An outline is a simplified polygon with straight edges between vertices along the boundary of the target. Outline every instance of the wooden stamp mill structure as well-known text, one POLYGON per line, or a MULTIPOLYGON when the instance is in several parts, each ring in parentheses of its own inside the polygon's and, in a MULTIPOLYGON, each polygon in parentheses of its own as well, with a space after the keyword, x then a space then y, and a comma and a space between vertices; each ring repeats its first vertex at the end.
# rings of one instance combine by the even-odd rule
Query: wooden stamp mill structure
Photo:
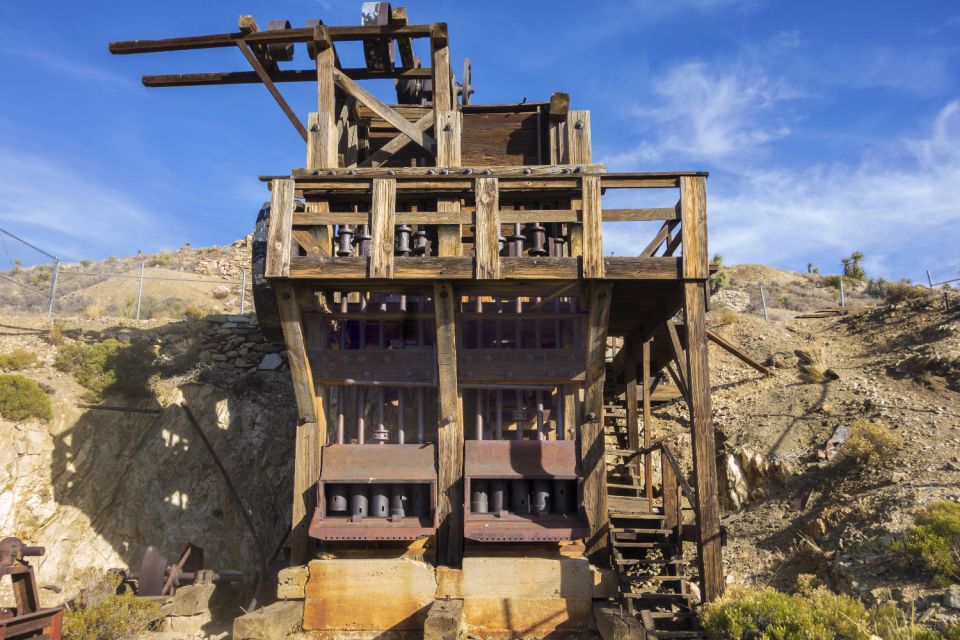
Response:
POLYGON ((706 344, 707 279, 706 174, 698 172, 610 173, 592 159, 589 111, 570 109, 568 95, 555 92, 548 102, 473 104, 469 61, 458 84, 453 75, 446 24, 409 24, 405 10, 385 3, 363 3, 362 26, 329 26, 315 20, 300 28, 278 20, 261 31, 251 17, 241 17, 236 33, 111 43, 115 55, 236 46, 252 70, 143 77, 146 87, 263 83, 306 143, 306 167, 267 179, 271 198, 258 217, 253 253, 259 324, 286 345, 298 408, 291 563, 311 566, 304 590, 306 630, 423 630, 435 599, 461 601, 466 623, 499 636, 542 637, 554 629, 582 629, 596 599, 623 598, 637 615, 674 618, 699 600, 710 601, 722 592, 719 513, 706 344), (663 371, 669 372, 688 403, 695 470, 688 484, 668 444, 650 440, 649 402, 663 371), (317 109, 303 123, 278 90, 279 83, 316 82, 317 109), (626 403, 626 444, 617 448, 605 443, 605 410, 626 403), (607 471, 625 470, 646 478, 640 495, 618 497, 607 471), (604 251, 604 233, 631 234, 642 248, 636 256, 613 256, 604 251), (555 563, 529 569, 558 582, 534 593, 520 583, 527 562, 555 563), (395 79, 396 104, 388 104, 360 83, 372 79, 395 79), (655 208, 605 208, 604 200, 627 204, 639 190, 663 201, 655 208), (342 67, 338 47, 362 45, 364 67, 342 67), (682 571, 682 542, 696 544, 695 579, 682 571), (653 588, 635 587, 632 570, 651 566, 653 588), (296 47, 305 47, 309 68, 287 69, 296 47), (602 577, 582 586, 575 575, 586 566, 602 577), (608 339, 620 337, 623 346, 610 362, 608 339), (377 586, 366 572, 377 562, 383 583, 377 586), (397 601, 395 581, 405 582, 406 601, 397 601), (663 461, 655 479, 652 458, 658 452, 663 461))

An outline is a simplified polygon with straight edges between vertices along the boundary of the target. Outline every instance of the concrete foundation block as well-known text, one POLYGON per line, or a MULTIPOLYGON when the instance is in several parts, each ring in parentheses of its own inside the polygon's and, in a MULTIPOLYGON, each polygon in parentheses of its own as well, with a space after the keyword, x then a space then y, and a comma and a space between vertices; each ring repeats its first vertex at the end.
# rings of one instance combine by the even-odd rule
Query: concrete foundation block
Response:
POLYGON ((195 615, 174 615, 164 618, 163 625, 163 630, 171 632, 191 634, 202 633, 205 627, 212 623, 212 617, 210 611, 206 611, 195 615))
POLYGON ((430 608, 424 624, 423 640, 461 640, 467 636, 463 618, 463 600, 445 599, 447 600, 436 600, 430 608))
POLYGON ((382 631, 405 632, 422 632, 427 613, 435 598, 437 582, 433 567, 423 562, 404 558, 386 559, 354 559, 313 560, 309 565, 309 577, 306 584, 303 628, 307 631, 322 631, 334 637, 378 635, 382 631))
POLYGON ((306 583, 309 576, 309 571, 306 565, 283 568, 278 575, 278 586, 277 597, 281 600, 289 600, 304 599, 306 583))
POLYGON ((303 602, 293 600, 289 601, 280 601, 234 619, 232 636, 234 640, 274 640, 278 638, 283 638, 301 628, 304 608, 303 602))
POLYGON ((593 623, 592 602, 594 590, 594 575, 586 558, 557 557, 488 557, 465 557, 463 565, 461 592, 464 602, 464 614, 471 636, 490 638, 523 638, 536 639, 568 632, 574 634, 591 628, 593 623))

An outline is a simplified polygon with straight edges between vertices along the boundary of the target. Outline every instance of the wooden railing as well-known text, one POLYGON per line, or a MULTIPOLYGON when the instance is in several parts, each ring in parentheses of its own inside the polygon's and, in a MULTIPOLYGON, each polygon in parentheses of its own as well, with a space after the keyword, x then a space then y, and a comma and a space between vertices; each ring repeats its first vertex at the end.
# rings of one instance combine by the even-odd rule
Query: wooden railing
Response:
POLYGON ((531 167, 351 169, 297 170, 291 178, 273 178, 266 277, 310 279, 552 279, 603 278, 615 280, 678 280, 686 275, 682 248, 684 227, 698 224, 700 199, 684 207, 684 192, 696 191, 706 176, 699 173, 602 173, 601 165, 561 165, 531 167), (603 222, 663 222, 636 257, 604 255, 603 222), (610 189, 646 189, 680 189, 680 198, 672 207, 603 209, 602 194, 610 189))

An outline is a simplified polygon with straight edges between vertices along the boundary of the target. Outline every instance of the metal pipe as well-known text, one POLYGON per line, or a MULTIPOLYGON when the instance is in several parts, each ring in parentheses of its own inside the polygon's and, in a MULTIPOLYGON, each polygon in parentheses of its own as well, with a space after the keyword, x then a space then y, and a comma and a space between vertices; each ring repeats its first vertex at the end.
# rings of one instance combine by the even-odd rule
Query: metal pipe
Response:
MULTIPOLYGON (((416 396, 417 406, 417 444, 424 444, 424 427, 425 419, 424 415, 425 395, 424 389, 418 387, 416 396)), ((421 348, 424 344, 424 320, 418 318, 417 323, 417 346, 421 348)), ((422 311, 424 300, 423 296, 419 296, 419 300, 418 311, 422 311)))
POLYGON ((536 391, 535 394, 537 414, 536 421, 536 428, 535 439, 540 440, 544 440, 544 408, 542 391, 536 391))
POLYGON ((495 479, 490 481, 490 491, 489 508, 492 513, 500 513, 506 510, 506 505, 508 504, 507 495, 507 481, 502 479, 495 479))
POLYGON ((405 433, 404 429, 405 417, 405 409, 404 390, 402 387, 397 389, 398 396, 397 429, 397 436, 398 444, 405 444, 405 433))
POLYGON ((503 440, 503 394, 502 390, 498 389, 496 391, 496 440, 503 440))
POLYGON ((141 307, 142 295, 144 275, 144 264, 145 263, 141 262, 139 268, 139 279, 137 299, 136 314, 136 320, 140 321, 141 307))
POLYGON ((476 440, 483 440, 483 410, 484 390, 480 389, 476 389, 476 396, 475 419, 475 436, 476 440))
POLYGON ((377 387, 376 392, 377 412, 376 410, 377 425, 372 435, 374 441, 379 444, 385 444, 389 437, 385 424, 384 413, 384 402, 385 396, 383 387, 377 387))
POLYGON ((359 387, 356 392, 357 400, 357 438, 358 444, 365 444, 364 423, 365 413, 366 395, 367 391, 366 387, 359 387))
POLYGON ((408 499, 410 485, 394 484, 390 486, 390 517, 393 519, 401 519, 405 517, 405 504, 408 499))
MULTIPOLYGON (((54 306, 60 265, 60 259, 55 257, 51 282, 50 297, 48 308, 48 320, 52 318, 52 314, 54 306)), ((141 265, 141 290, 142 288, 142 263, 141 265)), ((138 296, 138 320, 139 318, 139 294, 138 296)))
POLYGON ((240 309, 239 311, 240 315, 244 315, 245 305, 245 300, 246 278, 246 269, 242 267, 241 272, 240 299, 240 309))

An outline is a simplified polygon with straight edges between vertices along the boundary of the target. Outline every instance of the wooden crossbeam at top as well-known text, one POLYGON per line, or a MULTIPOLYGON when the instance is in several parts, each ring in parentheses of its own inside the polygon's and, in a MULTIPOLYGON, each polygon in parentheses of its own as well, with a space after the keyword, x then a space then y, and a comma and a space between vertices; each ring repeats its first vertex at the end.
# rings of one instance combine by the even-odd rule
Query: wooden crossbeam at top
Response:
MULTIPOLYGON (((253 33, 237 32, 161 39, 118 41, 109 43, 109 52, 119 55, 228 47, 235 46, 239 39, 251 44, 302 43, 313 41, 315 32, 313 27, 261 31, 253 33)), ((429 37, 439 23, 397 26, 329 26, 328 30, 333 41, 360 41, 381 39, 385 37, 394 37, 417 38, 429 37)))

